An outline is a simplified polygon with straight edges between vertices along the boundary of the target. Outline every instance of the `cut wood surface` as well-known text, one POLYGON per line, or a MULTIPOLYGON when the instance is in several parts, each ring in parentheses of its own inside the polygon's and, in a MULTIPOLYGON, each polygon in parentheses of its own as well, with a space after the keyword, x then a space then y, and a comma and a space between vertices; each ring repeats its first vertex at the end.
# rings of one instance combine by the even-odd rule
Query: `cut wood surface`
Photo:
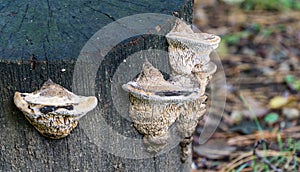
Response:
MULTIPOLYGON (((7 1, 0 2, 0 142, 0 171, 188 171, 191 164, 190 160, 184 163, 180 162, 181 150, 179 145, 165 153, 150 158, 138 159, 124 158, 100 147, 90 136, 95 135, 98 127, 96 122, 101 118, 105 119, 106 124, 119 134, 129 138, 143 138, 140 134, 136 131, 131 122, 118 113, 113 105, 111 91, 113 77, 120 63, 132 54, 142 50, 153 49, 167 50, 167 43, 164 37, 155 35, 139 35, 129 40, 122 42, 106 55, 97 73, 95 84, 95 95, 99 100, 97 112, 101 110, 101 114, 91 113, 80 120, 78 126, 65 138, 58 140, 51 140, 41 136, 25 118, 21 111, 17 109, 13 103, 13 96, 15 91, 30 92, 37 90, 48 78, 68 89, 72 90, 73 77, 76 61, 82 49, 88 40, 101 28, 123 17, 143 13, 175 14, 191 23, 193 1, 169 0, 164 1, 158 0, 122 1, 118 0, 104 1, 48 1, 31 1, 27 2, 7 1)), ((121 151, 126 148, 124 141, 107 133, 98 137, 105 139, 102 144, 107 144, 108 149, 112 147, 121 151)), ((156 53, 149 59, 153 64, 160 65, 162 69, 168 70, 168 63, 161 64, 156 58, 156 53)), ((123 71, 130 76, 138 74, 128 71, 123 71)), ((137 61, 136 66, 141 67, 141 63, 137 61)), ((170 30, 172 26, 168 25, 166 30, 170 30)))

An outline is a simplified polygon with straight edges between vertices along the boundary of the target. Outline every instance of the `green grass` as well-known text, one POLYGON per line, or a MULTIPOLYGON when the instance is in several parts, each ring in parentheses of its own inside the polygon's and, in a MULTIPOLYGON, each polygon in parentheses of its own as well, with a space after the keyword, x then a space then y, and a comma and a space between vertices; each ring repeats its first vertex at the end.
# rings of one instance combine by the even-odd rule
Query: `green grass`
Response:
POLYGON ((275 11, 294 10, 300 10, 300 2, 297 0, 245 0, 241 3, 241 7, 246 10, 262 10, 275 11))
MULTIPOLYGON (((263 150, 265 153, 263 157, 265 160, 269 161, 272 165, 278 169, 284 169, 281 171, 286 171, 285 167, 289 166, 291 169, 291 165, 293 165, 292 169, 295 172, 297 171, 300 165, 300 161, 296 154, 296 152, 300 151, 300 141, 296 141, 291 138, 284 140, 282 138, 280 134, 278 134, 277 137, 277 142, 274 144, 277 144, 279 148, 278 147, 280 153, 279 155, 273 156, 267 155, 267 147, 265 143, 263 145, 263 150), (287 151, 288 155, 286 153, 287 151)), ((257 157, 253 160, 251 164, 245 163, 238 167, 234 172, 238 172, 241 171, 247 167, 251 166, 254 172, 268 171, 272 171, 272 168, 257 157)), ((249 110, 251 112, 255 122, 257 126, 258 131, 263 131, 262 127, 252 108, 247 101, 243 96, 239 96, 244 104, 249 110)), ((262 139, 264 139, 262 134, 261 140, 262 139)))

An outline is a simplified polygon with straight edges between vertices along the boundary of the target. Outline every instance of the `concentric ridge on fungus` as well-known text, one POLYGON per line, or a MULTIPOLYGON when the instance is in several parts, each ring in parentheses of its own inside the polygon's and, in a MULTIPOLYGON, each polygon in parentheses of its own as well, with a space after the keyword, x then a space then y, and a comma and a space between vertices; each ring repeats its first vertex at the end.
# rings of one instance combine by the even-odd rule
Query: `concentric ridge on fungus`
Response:
POLYGON ((14 102, 17 107, 23 112, 26 118, 41 134, 47 137, 54 139, 59 139, 64 137, 70 134, 71 130, 75 128, 78 124, 78 120, 82 117, 88 112, 95 108, 97 104, 97 98, 93 96, 88 97, 76 95, 63 87, 55 83, 49 79, 40 89, 34 92, 30 93, 24 93, 16 92, 14 98, 14 102))

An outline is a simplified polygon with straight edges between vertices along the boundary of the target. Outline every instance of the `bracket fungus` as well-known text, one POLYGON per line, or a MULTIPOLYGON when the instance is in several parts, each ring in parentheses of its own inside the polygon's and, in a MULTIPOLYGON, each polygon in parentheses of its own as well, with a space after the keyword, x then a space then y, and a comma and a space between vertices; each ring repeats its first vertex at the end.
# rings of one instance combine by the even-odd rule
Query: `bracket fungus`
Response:
POLYGON ((143 70, 138 76, 135 80, 129 82, 123 85, 123 89, 130 93, 130 102, 129 115, 133 122, 135 127, 141 134, 145 135, 144 139, 145 143, 148 143, 149 149, 154 150, 156 152, 163 148, 169 137, 168 129, 176 120, 182 112, 182 108, 184 108, 184 104, 180 104, 180 102, 194 100, 196 101, 199 96, 199 92, 197 90, 186 89, 183 87, 174 85, 163 78, 163 76, 159 70, 155 68, 147 61, 143 65, 143 70))
POLYGON ((150 64, 147 60, 143 65, 142 71, 137 78, 122 86, 125 91, 129 92, 130 101, 129 114, 133 122, 135 127, 140 133, 144 135, 144 142, 150 151, 159 152, 167 144, 171 134, 177 134, 181 139, 182 150, 183 155, 182 160, 185 161, 190 152, 187 145, 191 143, 191 137, 198 123, 198 120, 205 114, 206 108, 205 102, 207 97, 205 94, 205 89, 213 74, 217 71, 217 66, 212 62, 210 62, 210 52, 217 48, 221 38, 213 34, 201 33, 194 33, 190 26, 180 20, 177 20, 172 30, 166 36, 169 46, 169 62, 171 69, 170 78, 166 80, 161 72, 150 64), (170 128, 173 124, 176 128, 176 133, 170 133, 170 128))
MULTIPOLYGON (((184 85, 186 87, 190 87, 194 88, 196 87, 200 88, 203 86, 199 86, 200 82, 197 81, 198 72, 203 73, 210 70, 209 75, 213 74, 216 69, 211 69, 213 63, 211 62, 209 56, 212 51, 217 48, 220 41, 220 37, 212 34, 202 33, 196 33, 192 30, 191 26, 180 20, 177 20, 173 28, 166 36, 169 45, 168 49, 169 53, 169 62, 171 69, 171 79, 174 84, 184 85), (210 68, 202 72, 201 71, 203 67, 210 68)), ((204 94, 204 92, 201 93, 204 94)))
POLYGON ((80 96, 74 94, 63 87, 53 82, 49 79, 50 80, 46 81, 40 89, 34 92, 30 93, 24 93, 16 92, 14 98, 14 102, 17 107, 23 112, 26 118, 41 134, 52 139, 59 139, 65 137, 70 134, 71 130, 75 128, 78 124, 78 120, 82 117, 88 112, 95 108, 97 104, 97 98, 93 96, 88 97, 80 96))

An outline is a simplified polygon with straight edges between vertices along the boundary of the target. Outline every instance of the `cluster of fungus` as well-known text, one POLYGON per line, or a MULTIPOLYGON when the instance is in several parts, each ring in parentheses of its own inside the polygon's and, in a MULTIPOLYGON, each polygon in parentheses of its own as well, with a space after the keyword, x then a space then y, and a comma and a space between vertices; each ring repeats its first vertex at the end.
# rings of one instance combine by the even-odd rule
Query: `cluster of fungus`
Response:
POLYGON ((190 144, 191 137, 200 118, 205 114, 206 108, 206 99, 205 90, 212 76, 217 71, 217 66, 211 61, 209 56, 212 51, 217 48, 221 38, 213 34, 201 33, 196 33, 192 30, 191 26, 180 20, 177 20, 172 30, 166 36, 169 45, 168 50, 169 58, 169 62, 171 70, 169 79, 165 80, 162 73, 154 67, 146 60, 143 65, 142 72, 133 80, 122 86, 125 91, 129 92, 130 100, 129 114, 133 122, 135 127, 140 133, 144 135, 144 142, 147 146, 149 151, 158 152, 164 148, 173 133, 170 133, 170 127, 175 125, 177 134, 182 138, 181 142, 184 158, 189 152, 186 145, 190 144))
MULTIPOLYGON (((144 135, 144 142, 150 152, 158 152, 164 148, 168 143, 171 136, 170 127, 174 126, 177 135, 181 138, 181 142, 183 154, 183 161, 190 152, 187 146, 190 144, 191 137, 200 118, 205 114, 206 108, 206 99, 205 90, 212 76, 217 70, 216 65, 211 61, 209 56, 212 51, 217 48, 221 38, 213 34, 201 33, 196 33, 192 30, 191 26, 180 20, 177 20, 172 30, 165 36, 169 44, 168 50, 169 58, 169 62, 171 70, 169 79, 165 79, 162 73, 152 65, 149 61, 145 60, 142 70, 139 76, 121 87, 129 93, 130 100, 129 115, 134 124, 134 126, 140 133, 144 135)), ((90 97, 78 96, 50 80, 48 80, 40 89, 32 93, 23 93, 15 92, 14 101, 17 107, 23 112, 30 123, 44 136, 54 139, 62 138, 68 135, 78 124, 78 120, 88 112, 95 108, 97 104, 97 98, 92 96, 90 97)))

